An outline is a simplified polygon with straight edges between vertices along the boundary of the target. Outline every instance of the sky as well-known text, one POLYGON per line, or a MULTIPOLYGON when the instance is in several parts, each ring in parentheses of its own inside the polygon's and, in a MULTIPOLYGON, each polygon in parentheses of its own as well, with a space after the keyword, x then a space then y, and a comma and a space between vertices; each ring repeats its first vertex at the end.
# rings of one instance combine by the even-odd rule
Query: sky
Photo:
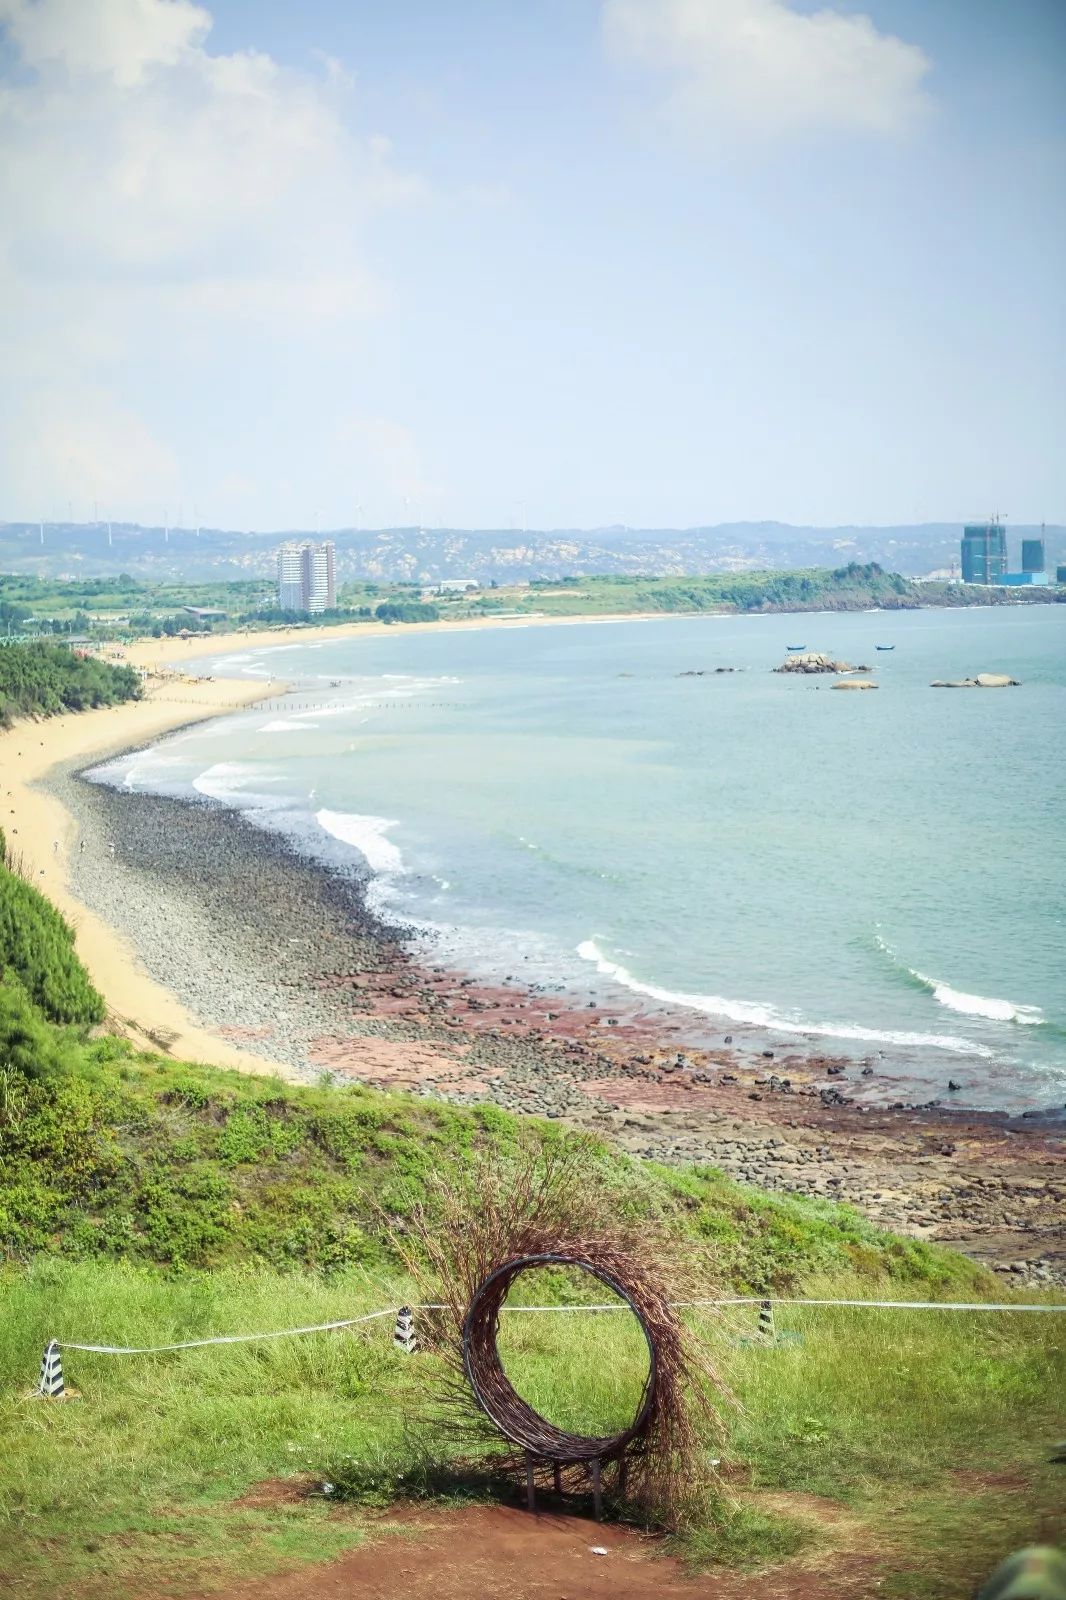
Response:
POLYGON ((256 530, 411 525, 500 528, 671 527, 766 519, 820 525, 957 521, 999 512, 1015 522, 1066 522, 1066 4, 1052 0, 883 0, 823 6, 795 0, 300 0, 0 0, 0 520, 101 518, 256 530))

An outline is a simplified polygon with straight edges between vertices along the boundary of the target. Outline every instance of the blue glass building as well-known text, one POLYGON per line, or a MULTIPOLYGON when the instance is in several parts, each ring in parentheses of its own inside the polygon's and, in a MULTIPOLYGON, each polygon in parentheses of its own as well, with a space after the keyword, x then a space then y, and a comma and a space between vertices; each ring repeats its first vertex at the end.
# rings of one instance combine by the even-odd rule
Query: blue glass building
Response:
POLYGON ((996 520, 986 524, 965 526, 961 543, 962 578, 964 582, 980 584, 995 584, 1001 580, 1007 569, 1006 535, 1003 526, 996 520))

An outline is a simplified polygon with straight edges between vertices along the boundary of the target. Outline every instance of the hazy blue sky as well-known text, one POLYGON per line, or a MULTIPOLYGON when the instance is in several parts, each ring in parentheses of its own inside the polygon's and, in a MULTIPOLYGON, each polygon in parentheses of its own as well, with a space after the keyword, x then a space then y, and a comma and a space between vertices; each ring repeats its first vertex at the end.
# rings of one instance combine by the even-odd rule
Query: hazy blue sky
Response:
POLYGON ((818 523, 958 519, 999 509, 1016 521, 1065 521, 1066 7, 1062 0, 886 0, 820 9, 801 0, 214 0, 0 0, 0 517, 106 516, 262 528, 411 522, 484 526, 670 525, 767 518, 818 523))

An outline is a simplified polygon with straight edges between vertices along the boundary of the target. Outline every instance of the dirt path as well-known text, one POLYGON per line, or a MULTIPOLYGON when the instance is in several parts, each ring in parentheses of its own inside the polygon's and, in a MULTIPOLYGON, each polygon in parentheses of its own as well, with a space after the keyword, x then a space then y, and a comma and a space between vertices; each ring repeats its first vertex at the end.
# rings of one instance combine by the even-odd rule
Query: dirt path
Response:
MULTIPOLYGON (((739 1574, 689 1577, 678 1562, 660 1553, 660 1546, 632 1530, 548 1512, 534 1516, 515 1508, 483 1506, 443 1511, 421 1508, 398 1519, 399 1533, 377 1539, 331 1564, 229 1587, 202 1600, 397 1600, 566 1600, 740 1600, 753 1594, 753 1578, 739 1574)), ((792 1566, 756 1580, 758 1594, 768 1600, 858 1600, 871 1592, 871 1562, 868 1556, 846 1555, 820 1562, 817 1573, 792 1566)))

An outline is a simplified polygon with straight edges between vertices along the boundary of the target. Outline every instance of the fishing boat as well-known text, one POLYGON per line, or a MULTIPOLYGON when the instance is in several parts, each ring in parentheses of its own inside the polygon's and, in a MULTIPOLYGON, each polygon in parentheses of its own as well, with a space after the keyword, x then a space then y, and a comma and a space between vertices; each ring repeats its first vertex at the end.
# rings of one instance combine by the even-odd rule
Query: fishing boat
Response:
POLYGON ((799 652, 803 651, 807 648, 805 644, 788 644, 786 649, 790 652, 799 652))
POLYGON ((891 651, 895 649, 895 644, 879 644, 875 646, 877 651, 891 651))

